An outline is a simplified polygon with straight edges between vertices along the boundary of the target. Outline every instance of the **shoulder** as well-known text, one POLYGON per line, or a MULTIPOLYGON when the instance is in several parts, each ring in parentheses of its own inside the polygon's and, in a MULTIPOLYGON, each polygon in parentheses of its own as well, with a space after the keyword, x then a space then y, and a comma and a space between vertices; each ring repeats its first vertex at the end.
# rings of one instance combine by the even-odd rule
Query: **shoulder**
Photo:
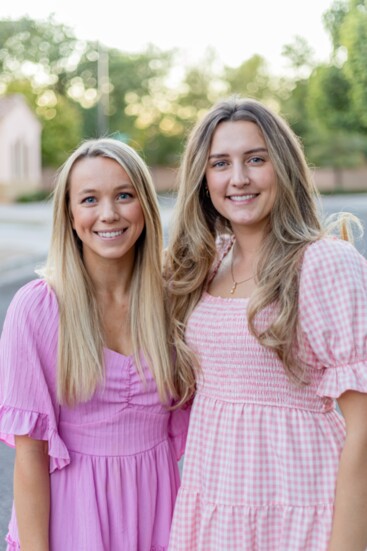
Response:
POLYGON ((32 319, 40 321, 44 318, 49 318, 50 321, 58 312, 58 307, 55 293, 49 285, 44 279, 35 279, 23 286, 17 291, 12 300, 7 313, 7 317, 21 317, 24 321, 27 319, 32 319))
POLYGON ((311 244, 306 247, 303 259, 301 272, 307 271, 320 270, 324 272, 333 272, 343 270, 346 268, 350 269, 357 266, 363 267, 367 267, 367 260, 361 255, 353 244, 342 239, 330 237, 325 237, 311 244))

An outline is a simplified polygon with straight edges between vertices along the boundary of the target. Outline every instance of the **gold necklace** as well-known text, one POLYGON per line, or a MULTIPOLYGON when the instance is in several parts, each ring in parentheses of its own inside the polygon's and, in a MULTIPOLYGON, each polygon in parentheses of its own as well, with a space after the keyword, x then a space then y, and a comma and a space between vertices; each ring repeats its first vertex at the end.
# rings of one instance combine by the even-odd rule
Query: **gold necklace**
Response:
POLYGON ((230 268, 232 280, 232 287, 230 291, 231 296, 232 295, 235 293, 237 286, 253 279, 254 275, 241 281, 236 282, 234 278, 233 271, 233 250, 232 253, 230 268))

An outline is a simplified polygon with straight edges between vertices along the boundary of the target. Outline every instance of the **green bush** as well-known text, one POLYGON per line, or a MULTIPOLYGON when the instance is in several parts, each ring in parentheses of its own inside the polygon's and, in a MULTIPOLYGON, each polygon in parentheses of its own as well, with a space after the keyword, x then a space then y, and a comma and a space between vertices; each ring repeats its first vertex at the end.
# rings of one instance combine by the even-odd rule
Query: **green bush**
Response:
POLYGON ((38 190, 32 192, 19 195, 16 199, 17 204, 18 203, 24 203, 37 202, 44 201, 50 199, 50 191, 46 190, 38 190))

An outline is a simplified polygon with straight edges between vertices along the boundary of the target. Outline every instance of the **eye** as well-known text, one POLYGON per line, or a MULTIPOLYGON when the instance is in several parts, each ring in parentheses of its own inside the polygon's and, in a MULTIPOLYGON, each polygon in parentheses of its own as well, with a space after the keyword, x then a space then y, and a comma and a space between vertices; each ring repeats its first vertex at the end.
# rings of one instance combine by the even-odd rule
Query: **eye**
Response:
POLYGON ((132 194, 128 192, 122 192, 118 194, 118 198, 119 200, 123 200, 130 199, 132 196, 132 194))
POLYGON ((96 198, 92 196, 89 196, 85 198, 82 201, 82 203, 87 204, 94 204, 96 202, 96 198))
POLYGON ((255 165, 263 164, 265 161, 262 157, 254 156, 256 157, 251 157, 248 162, 255 165))
POLYGON ((227 161, 221 160, 217 161, 216 161, 211 164, 211 168, 216 168, 220 169, 223 168, 228 165, 227 161))

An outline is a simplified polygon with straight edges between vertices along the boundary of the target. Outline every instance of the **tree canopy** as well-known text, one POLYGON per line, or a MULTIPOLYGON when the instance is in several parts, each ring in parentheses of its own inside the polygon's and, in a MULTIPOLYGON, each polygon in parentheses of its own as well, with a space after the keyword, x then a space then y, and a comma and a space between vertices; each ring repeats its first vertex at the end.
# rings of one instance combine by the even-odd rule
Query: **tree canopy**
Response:
POLYGON ((188 131, 200 116, 218 99, 233 94, 257 98, 276 108, 285 116, 302 140, 309 160, 319 166, 356 166, 367 162, 367 0, 335 0, 323 18, 325 28, 329 34, 333 50, 330 62, 317 63, 311 46, 301 37, 296 37, 293 43, 284 45, 283 54, 289 63, 292 76, 282 77, 270 74, 266 60, 256 54, 236 67, 218 65, 216 51, 208 50, 201 61, 188 67, 182 66, 179 50, 163 51, 151 44, 145 51, 134 54, 107 47, 95 41, 82 41, 76 37, 73 30, 50 17, 42 22, 25 17, 17 20, 0 20, 0 94, 19 92, 24 95, 43 124, 42 148, 44 166, 59 166, 70 152, 82 139, 104 135, 113 135, 137 147, 149 164, 174 166, 178 162, 188 131))

